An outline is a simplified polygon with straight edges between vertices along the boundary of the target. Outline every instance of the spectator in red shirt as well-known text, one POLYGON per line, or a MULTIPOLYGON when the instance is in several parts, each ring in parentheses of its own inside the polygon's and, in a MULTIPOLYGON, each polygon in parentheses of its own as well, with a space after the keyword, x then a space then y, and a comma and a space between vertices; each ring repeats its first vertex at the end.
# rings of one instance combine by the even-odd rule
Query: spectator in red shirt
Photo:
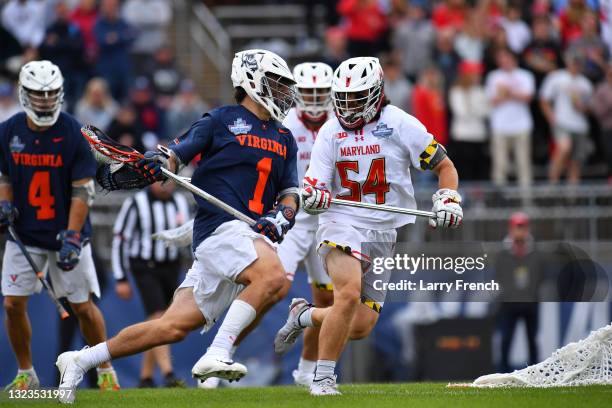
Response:
POLYGON ((80 0, 77 6, 70 15, 70 21, 80 29, 84 42, 87 59, 90 61, 94 61, 97 51, 97 46, 93 30, 98 17, 98 11, 96 5, 96 0, 80 0))
POLYGON ((380 6, 377 0, 340 0, 337 9, 340 15, 346 18, 347 22, 346 30, 348 42, 348 52, 351 57, 370 55, 377 51, 384 51, 388 49, 386 38, 388 31, 388 23, 387 18, 380 6))
POLYGON ((448 143, 447 109, 444 97, 442 76, 440 72, 436 67, 432 66, 425 69, 420 74, 418 84, 414 87, 412 97, 412 104, 414 116, 422 122, 430 133, 434 135, 437 141, 444 145, 448 143))
POLYGON ((559 20, 560 32, 563 45, 565 46, 573 40, 577 39, 582 33, 582 22, 586 13, 590 10, 585 0, 569 0, 567 6, 559 13, 559 20))
POLYGON ((450 28, 457 30, 462 29, 469 11, 467 6, 465 0, 447 0, 433 8, 432 21, 436 29, 439 30, 450 28))

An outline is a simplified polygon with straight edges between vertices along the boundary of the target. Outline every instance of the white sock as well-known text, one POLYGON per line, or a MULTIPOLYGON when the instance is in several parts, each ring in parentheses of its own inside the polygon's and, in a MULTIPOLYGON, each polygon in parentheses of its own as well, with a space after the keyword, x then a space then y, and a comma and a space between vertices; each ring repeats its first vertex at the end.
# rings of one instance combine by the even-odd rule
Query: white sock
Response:
POLYGON ((29 374, 33 377, 37 379, 38 379, 37 375, 33 367, 28 368, 30 369, 18 369, 17 374, 17 375, 25 373, 29 374))
POLYGON ((334 376, 336 362, 331 360, 317 360, 314 381, 319 381, 325 378, 332 377, 334 376))
POLYGON ((114 372, 114 368, 113 367, 103 368, 98 367, 97 366, 96 371, 98 375, 104 373, 114 372))
POLYGON ((237 346, 232 346, 229 352, 229 355, 230 359, 233 359, 233 357, 237 349, 237 346))
POLYGON ((298 366, 298 371, 302 373, 309 374, 313 374, 315 371, 317 363, 316 361, 307 360, 302 358, 300 358, 298 366))
POLYGON ((90 348, 84 349, 79 352, 79 356, 78 358, 79 364, 86 372, 90 369, 98 366, 103 363, 110 361, 111 357, 108 348, 107 343, 103 342, 96 345, 90 348))
POLYGON ((315 307, 311 307, 302 312, 298 317, 298 324, 303 327, 314 327, 314 325, 312 319, 312 315, 315 309, 315 307))
POLYGON ((229 360, 231 349, 237 337, 256 317, 256 311, 251 305, 241 300, 235 299, 232 303, 222 324, 210 347, 205 354, 224 360, 229 360))

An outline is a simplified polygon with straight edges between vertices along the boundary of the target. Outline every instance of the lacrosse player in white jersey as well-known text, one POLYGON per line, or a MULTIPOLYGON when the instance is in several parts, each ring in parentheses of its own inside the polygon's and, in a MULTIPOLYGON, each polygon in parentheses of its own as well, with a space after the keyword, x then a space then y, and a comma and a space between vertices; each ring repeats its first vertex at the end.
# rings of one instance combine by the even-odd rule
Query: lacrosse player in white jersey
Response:
POLYGON ((310 386, 310 393, 314 395, 337 395, 335 366, 348 339, 362 339, 370 333, 377 321, 385 299, 386 292, 374 288, 373 280, 388 279, 388 274, 374 275, 370 260, 377 257, 392 257, 396 238, 396 228, 415 222, 415 217, 368 209, 330 205, 332 195, 342 199, 375 204, 384 204, 406 208, 416 208, 410 174, 411 167, 421 171, 431 170, 439 177, 439 189, 433 196, 433 211, 436 216, 429 221, 432 227, 456 228, 462 221, 461 199, 458 193, 458 174, 446 151, 417 119, 387 102, 383 90, 383 71, 376 57, 358 57, 344 61, 334 73, 332 84, 332 98, 335 117, 327 121, 320 130, 312 152, 310 164, 303 181, 301 193, 304 210, 311 214, 319 214, 319 226, 316 236, 319 254, 332 281, 334 293, 333 306, 325 308, 314 307, 304 299, 293 299, 286 324, 279 331, 275 340, 275 351, 285 353, 305 327, 320 327, 318 355, 314 379, 310 386))
MULTIPOLYGON (((298 96, 296 106, 290 110, 283 123, 292 133, 298 145, 298 175, 302 180, 310 163, 311 152, 319 130, 331 115, 331 89, 333 70, 328 64, 307 62, 297 65, 293 71, 298 96)), ((312 291, 313 303, 319 307, 327 307, 333 303, 333 295, 331 281, 317 253, 316 233, 318 225, 317 216, 302 212, 298 212, 295 225, 278 248, 278 255, 286 271, 287 277, 292 282, 299 262, 304 263, 312 291)), ((311 327, 304 331, 304 344, 298 368, 292 372, 295 383, 299 385, 311 385, 317 360, 319 328, 311 327)))

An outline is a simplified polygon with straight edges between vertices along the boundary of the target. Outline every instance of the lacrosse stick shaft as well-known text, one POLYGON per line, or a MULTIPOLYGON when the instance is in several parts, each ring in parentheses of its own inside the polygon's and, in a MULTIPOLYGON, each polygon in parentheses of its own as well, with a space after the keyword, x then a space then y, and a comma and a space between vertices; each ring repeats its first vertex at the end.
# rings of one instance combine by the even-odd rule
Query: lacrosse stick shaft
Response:
POLYGON ((433 212, 420 210, 403 208, 381 204, 376 204, 352 201, 334 198, 331 199, 331 204, 354 207, 395 213, 418 216, 430 218, 435 218, 435 214, 433 212))
POLYGON ((65 309, 55 295, 52 289, 46 280, 43 273, 41 269, 38 268, 24 244, 20 240, 15 231, 12 225, 9 225, 8 229, 11 236, 30 265, 39 280, 42 284, 52 301, 55 305, 62 319, 65 319, 69 317, 69 313, 65 309))
POLYGON ((251 226, 255 225, 256 221, 227 204, 194 185, 191 183, 189 178, 179 176, 165 168, 162 168, 163 175, 172 180, 182 187, 188 190, 202 198, 208 202, 233 216, 238 219, 247 223, 251 226))

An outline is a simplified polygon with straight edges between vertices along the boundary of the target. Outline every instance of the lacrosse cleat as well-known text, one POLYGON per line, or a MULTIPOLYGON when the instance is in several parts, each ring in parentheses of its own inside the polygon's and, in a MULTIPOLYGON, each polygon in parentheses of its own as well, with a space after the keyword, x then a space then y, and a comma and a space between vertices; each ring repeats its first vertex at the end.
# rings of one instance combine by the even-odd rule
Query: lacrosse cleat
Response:
POLYGON ((69 352, 65 352, 59 355, 57 360, 56 365, 60 373, 60 383, 58 388, 60 392, 58 397, 59 403, 73 403, 75 399, 76 389, 80 382, 82 381, 85 371, 79 364, 79 351, 71 351, 69 352))
POLYGON ((244 365, 235 362, 231 360, 224 360, 204 354, 195 364, 192 369, 192 376, 200 380, 205 380, 211 377, 216 377, 232 381, 238 381, 247 374, 248 370, 244 365))
POLYGON ((314 373, 305 373, 301 371, 296 369, 297 370, 293 370, 292 374, 294 381, 295 384, 301 386, 305 386, 307 387, 311 385, 313 381, 314 377, 314 373))
POLYGON ((33 370, 30 372, 22 372, 17 374, 13 381, 4 388, 4 391, 17 390, 23 390, 38 389, 40 386, 39 380, 35 372, 33 370))
POLYGON ((314 396, 340 395, 342 394, 337 388, 336 379, 335 375, 332 377, 326 377, 320 380, 314 380, 310 385, 310 394, 314 396))
POLYGON ((299 317, 303 312, 312 307, 304 298, 293 298, 289 308, 289 314, 286 322, 282 328, 277 333, 274 342, 274 349, 277 354, 285 354, 293 345, 299 336, 305 328, 299 324, 299 317))

